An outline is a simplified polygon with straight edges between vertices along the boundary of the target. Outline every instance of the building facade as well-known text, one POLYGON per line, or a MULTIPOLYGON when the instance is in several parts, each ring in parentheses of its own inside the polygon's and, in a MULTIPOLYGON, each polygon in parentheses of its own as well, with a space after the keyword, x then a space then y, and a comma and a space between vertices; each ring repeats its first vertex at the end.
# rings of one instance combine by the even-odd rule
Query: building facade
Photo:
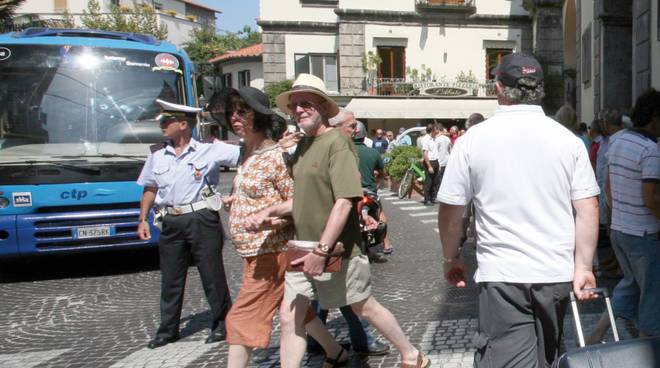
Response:
MULTIPOLYGON (((558 35, 542 31, 561 21, 561 6, 548 16, 545 7, 531 8, 522 0, 261 0, 259 23, 263 30, 263 71, 265 84, 291 78, 302 72, 312 73, 324 79, 328 88, 340 102, 349 102, 359 117, 374 120, 379 127, 396 111, 388 111, 401 100, 428 99, 420 106, 430 106, 433 110, 396 114, 397 124, 409 125, 422 119, 465 119, 472 112, 480 112, 489 117, 497 106, 493 93, 490 72, 503 55, 513 52, 534 53, 549 65, 549 71, 561 77, 563 60, 560 52, 558 61, 554 49, 563 50, 561 27, 558 35)), ((560 92, 559 101, 564 97, 560 92)))
POLYGON ((220 76, 220 87, 224 88, 227 87, 240 88, 246 86, 254 87, 263 90, 264 86, 262 54, 262 44, 256 44, 237 50, 228 52, 217 56, 208 61, 213 64, 216 75, 220 76))
MULTIPOLYGON (((153 7, 157 13, 158 21, 167 26, 168 32, 167 40, 177 45, 181 45, 189 40, 190 32, 194 29, 204 26, 215 27, 216 14, 220 11, 193 0, 98 0, 102 13, 110 13, 112 6, 133 7, 145 4, 153 7)), ((16 16, 22 16, 31 20, 41 20, 45 21, 61 19, 64 12, 68 12, 77 24, 80 24, 80 17, 87 8, 88 0, 26 0, 16 11, 16 16)))
POLYGON ((572 70, 573 80, 566 84, 567 95, 575 98, 566 102, 575 105, 580 122, 591 123, 603 109, 614 108, 626 111, 631 108, 639 95, 650 88, 660 89, 660 25, 658 21, 660 10, 657 0, 562 0, 563 13, 562 18, 564 40, 565 70, 572 70))

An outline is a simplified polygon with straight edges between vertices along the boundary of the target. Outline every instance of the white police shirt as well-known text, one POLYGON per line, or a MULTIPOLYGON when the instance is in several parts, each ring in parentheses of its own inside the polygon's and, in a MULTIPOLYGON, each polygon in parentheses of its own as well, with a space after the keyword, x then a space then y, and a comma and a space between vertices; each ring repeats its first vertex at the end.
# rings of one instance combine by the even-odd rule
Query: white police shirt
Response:
POLYGON ((219 171, 221 166, 237 166, 240 150, 238 146, 224 143, 216 140, 212 143, 203 143, 192 139, 177 158, 174 147, 168 142, 164 147, 150 154, 145 163, 137 182, 141 186, 159 188, 154 203, 158 206, 178 206, 192 203, 202 200, 201 192, 208 183, 213 189, 217 186, 219 178, 219 171))

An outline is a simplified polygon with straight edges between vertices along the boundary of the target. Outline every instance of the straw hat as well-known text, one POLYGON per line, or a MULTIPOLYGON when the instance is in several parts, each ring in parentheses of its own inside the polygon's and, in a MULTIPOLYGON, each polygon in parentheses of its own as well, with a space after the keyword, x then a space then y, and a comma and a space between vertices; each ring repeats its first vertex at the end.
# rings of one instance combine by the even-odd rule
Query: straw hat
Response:
POLYGON ((322 79, 310 74, 300 73, 294 82, 290 90, 282 93, 276 97, 276 104, 280 110, 288 114, 293 115, 293 112, 288 107, 289 99, 292 94, 305 92, 312 93, 324 99, 324 105, 328 113, 327 118, 331 118, 338 114, 339 109, 335 101, 328 96, 325 84, 322 79))

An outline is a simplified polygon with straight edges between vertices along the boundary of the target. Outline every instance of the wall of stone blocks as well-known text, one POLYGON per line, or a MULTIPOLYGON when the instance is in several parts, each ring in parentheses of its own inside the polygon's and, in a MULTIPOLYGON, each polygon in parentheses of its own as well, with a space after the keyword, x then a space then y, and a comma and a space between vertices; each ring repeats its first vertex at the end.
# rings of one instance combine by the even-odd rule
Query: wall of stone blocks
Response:
POLYGON ((339 62, 340 94, 362 94, 365 90, 365 74, 362 67, 362 60, 365 50, 365 23, 339 23, 339 62))
POLYGON ((635 99, 650 87, 651 83, 651 42, 651 0, 633 0, 633 77, 634 75, 633 99, 635 99))
POLYGON ((545 68, 544 72, 548 81, 553 80, 557 80, 555 84, 546 83, 546 96, 544 100, 544 108, 548 109, 547 113, 553 114, 564 102, 564 90, 563 83, 560 83, 558 79, 563 78, 564 44, 564 40, 562 22, 562 8, 560 2, 544 1, 538 3, 534 13, 534 53, 537 57, 543 63, 545 68))
POLYGON ((281 81, 286 79, 285 50, 285 34, 266 31, 264 31, 262 35, 263 49, 263 68, 264 84, 267 85, 271 83, 281 81))

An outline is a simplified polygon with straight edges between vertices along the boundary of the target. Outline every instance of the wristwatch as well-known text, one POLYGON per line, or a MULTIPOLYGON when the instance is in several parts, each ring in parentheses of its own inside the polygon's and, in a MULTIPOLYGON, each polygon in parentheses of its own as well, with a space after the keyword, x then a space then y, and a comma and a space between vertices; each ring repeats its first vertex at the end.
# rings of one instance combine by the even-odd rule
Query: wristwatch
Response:
POLYGON ((329 254, 330 250, 330 246, 328 244, 324 243, 319 243, 318 247, 320 251, 324 253, 329 254))

